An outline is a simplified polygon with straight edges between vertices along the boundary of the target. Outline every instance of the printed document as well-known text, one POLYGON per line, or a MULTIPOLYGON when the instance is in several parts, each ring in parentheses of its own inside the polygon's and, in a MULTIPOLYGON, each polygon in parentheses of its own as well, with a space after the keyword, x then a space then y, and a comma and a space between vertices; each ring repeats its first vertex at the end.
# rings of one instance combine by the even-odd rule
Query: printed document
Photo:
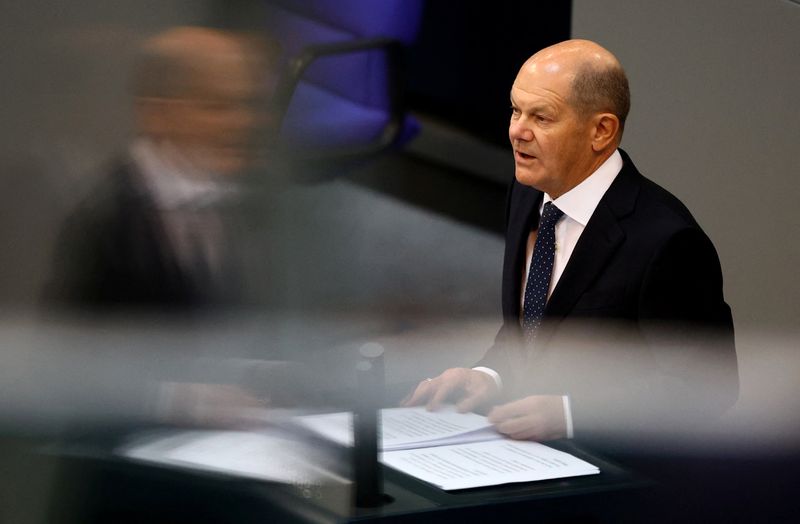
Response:
POLYGON ((342 482, 346 481, 309 460, 310 453, 307 445, 284 434, 272 434, 265 432, 194 430, 195 431, 157 432, 140 436, 118 450, 121 455, 136 460, 166 465, 232 474, 238 476, 298 485, 306 483, 326 481, 332 479, 342 482))
MULTIPOLYGON (((487 440, 501 437, 485 417, 472 413, 458 413, 453 406, 447 406, 436 412, 429 412, 423 407, 399 408, 382 409, 380 415, 381 424, 380 429, 381 449, 388 451, 487 440)), ((299 416, 297 422, 318 434, 342 445, 353 446, 352 412, 299 416)))
POLYGON ((520 482, 527 482, 595 474, 600 473, 598 468, 569 454, 536 442, 500 439, 482 442, 387 452, 382 454, 381 461, 386 465, 446 490, 455 490, 520 482))
MULTIPOLYGON (((598 474, 599 468, 572 455, 536 442, 510 440, 497 433, 487 418, 473 413, 459 413, 451 406, 431 413, 423 407, 381 409, 381 463, 446 490, 454 490, 513 483, 598 474)), ((298 417, 300 424, 325 437, 344 445, 352 445, 352 413, 333 413, 298 417)))

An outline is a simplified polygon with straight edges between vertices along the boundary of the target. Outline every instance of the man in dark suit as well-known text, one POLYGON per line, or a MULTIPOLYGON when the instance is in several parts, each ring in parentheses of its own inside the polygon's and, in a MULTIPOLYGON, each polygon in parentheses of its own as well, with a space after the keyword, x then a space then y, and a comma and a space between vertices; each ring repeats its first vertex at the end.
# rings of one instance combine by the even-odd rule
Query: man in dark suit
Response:
POLYGON ((149 39, 142 48, 133 75, 136 134, 126 157, 66 221, 57 244, 53 276, 46 292, 47 298, 72 306, 178 307, 215 305, 237 300, 240 272, 236 239, 237 199, 242 195, 238 177, 252 165, 265 122, 256 101, 262 97, 275 52, 268 46, 237 33, 198 27, 176 27, 149 39))
POLYGON ((444 401, 456 402, 461 411, 494 406, 488 416, 499 431, 514 438, 544 440, 625 428, 657 430, 718 415, 734 402, 739 392, 731 313, 723 298, 720 263, 714 247, 681 201, 640 174, 629 157, 618 149, 630 103, 627 78, 616 57, 592 41, 570 40, 539 51, 523 65, 511 89, 512 112, 509 130, 516 168, 508 199, 506 241, 502 294, 504 322, 493 346, 476 368, 454 368, 420 383, 406 403, 434 408, 444 401))

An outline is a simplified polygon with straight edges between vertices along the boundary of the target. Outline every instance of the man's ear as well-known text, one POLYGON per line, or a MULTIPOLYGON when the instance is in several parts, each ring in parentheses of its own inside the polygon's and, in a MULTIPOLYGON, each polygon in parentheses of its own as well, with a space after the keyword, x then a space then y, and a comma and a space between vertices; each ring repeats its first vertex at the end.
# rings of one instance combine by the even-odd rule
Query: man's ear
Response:
POLYGON ((617 143, 620 130, 620 123, 618 117, 611 113, 601 113, 594 116, 593 120, 592 137, 592 147, 595 152, 601 151, 607 148, 611 144, 617 143))

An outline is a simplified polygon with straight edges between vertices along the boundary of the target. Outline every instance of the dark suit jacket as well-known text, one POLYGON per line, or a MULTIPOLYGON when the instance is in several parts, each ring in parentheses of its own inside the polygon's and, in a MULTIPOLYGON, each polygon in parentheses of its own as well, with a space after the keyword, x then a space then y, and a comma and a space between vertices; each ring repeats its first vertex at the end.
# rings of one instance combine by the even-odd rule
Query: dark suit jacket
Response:
POLYGON ((524 346, 520 328, 520 297, 528 233, 537 227, 542 193, 513 181, 508 197, 506 242, 502 287, 503 325, 492 348, 480 364, 498 370, 511 397, 537 393, 571 394, 576 428, 583 423, 601 425, 607 410, 626 409, 634 422, 674 416, 705 416, 722 411, 734 402, 739 392, 731 313, 723 298, 721 269, 715 248, 685 206, 667 191, 643 177, 623 151, 623 168, 596 208, 546 306, 545 317, 534 348, 524 346))
POLYGON ((135 164, 128 160, 106 177, 66 220, 57 239, 52 274, 45 290, 45 298, 48 304, 106 309, 110 307, 183 309, 229 302, 237 293, 235 281, 231 279, 231 288, 221 293, 200 286, 182 270, 154 203, 135 164))

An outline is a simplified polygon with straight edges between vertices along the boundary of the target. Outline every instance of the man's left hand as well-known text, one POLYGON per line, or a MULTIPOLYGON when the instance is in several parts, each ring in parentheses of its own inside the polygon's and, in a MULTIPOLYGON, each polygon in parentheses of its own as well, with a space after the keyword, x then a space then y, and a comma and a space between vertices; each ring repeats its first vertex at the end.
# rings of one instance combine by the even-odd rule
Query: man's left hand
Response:
POLYGON ((514 439, 523 440, 548 441, 567 437, 567 432, 563 401, 563 397, 556 395, 536 395, 527 397, 493 408, 487 417, 495 426, 499 432, 514 439))

